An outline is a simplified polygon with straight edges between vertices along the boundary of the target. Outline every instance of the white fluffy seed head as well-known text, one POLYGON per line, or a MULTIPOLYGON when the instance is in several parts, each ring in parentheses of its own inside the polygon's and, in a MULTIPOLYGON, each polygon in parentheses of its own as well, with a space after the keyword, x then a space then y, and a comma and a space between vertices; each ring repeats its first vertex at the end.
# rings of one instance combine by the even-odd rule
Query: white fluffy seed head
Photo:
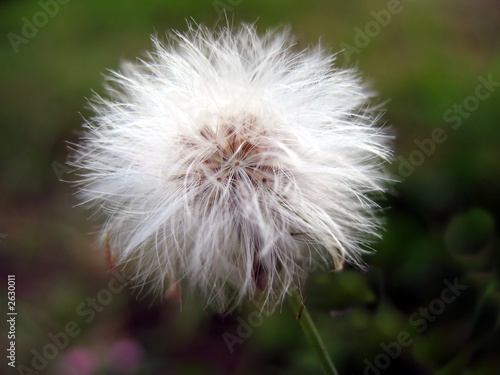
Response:
POLYGON ((154 50, 145 61, 124 64, 120 72, 112 72, 107 81, 107 98, 96 96, 91 105, 95 114, 85 125, 85 133, 72 161, 81 176, 79 184, 83 202, 91 204, 107 217, 101 233, 117 264, 124 266, 138 285, 161 290, 181 285, 201 290, 207 302, 220 310, 231 308, 246 299, 260 301, 264 307, 272 307, 279 303, 293 284, 300 286, 308 273, 319 266, 328 269, 339 268, 345 260, 359 264, 360 256, 379 227, 373 195, 383 192, 389 179, 382 166, 392 153, 387 144, 388 137, 378 124, 380 116, 369 106, 370 96, 354 71, 333 69, 334 57, 318 47, 297 52, 287 31, 271 32, 259 37, 254 26, 244 25, 237 29, 226 27, 214 32, 202 26, 192 26, 187 33, 172 33, 168 46, 153 38, 154 50))

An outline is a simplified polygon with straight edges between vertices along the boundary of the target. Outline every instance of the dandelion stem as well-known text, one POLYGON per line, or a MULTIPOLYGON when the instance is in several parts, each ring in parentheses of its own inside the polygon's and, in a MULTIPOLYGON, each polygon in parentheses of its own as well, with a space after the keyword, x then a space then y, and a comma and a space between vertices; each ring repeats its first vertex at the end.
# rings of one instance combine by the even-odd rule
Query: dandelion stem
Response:
POLYGON ((314 348, 320 360, 323 370, 326 375, 339 375, 327 351, 322 340, 310 315, 306 308, 300 295, 295 287, 293 287, 288 297, 291 306, 295 313, 297 313, 297 321, 298 319, 305 334, 314 348))

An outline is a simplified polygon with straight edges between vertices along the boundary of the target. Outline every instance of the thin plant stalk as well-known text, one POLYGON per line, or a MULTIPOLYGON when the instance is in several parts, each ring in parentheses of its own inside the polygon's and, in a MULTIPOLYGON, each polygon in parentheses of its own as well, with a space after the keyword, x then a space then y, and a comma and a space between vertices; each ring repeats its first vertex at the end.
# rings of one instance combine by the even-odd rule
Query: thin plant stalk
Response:
POLYGON ((293 309, 297 315, 296 317, 300 324, 306 336, 315 350, 317 354, 324 372, 327 375, 339 375, 330 357, 311 317, 305 306, 297 288, 293 287, 288 296, 289 301, 293 309))

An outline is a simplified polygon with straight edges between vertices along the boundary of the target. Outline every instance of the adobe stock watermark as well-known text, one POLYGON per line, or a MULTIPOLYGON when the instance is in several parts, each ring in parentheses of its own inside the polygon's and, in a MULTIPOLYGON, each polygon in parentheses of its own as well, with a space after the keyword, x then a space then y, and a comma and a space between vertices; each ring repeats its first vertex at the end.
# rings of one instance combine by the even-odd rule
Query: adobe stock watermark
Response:
POLYGON ((73 169, 71 168, 66 164, 61 163, 57 161, 53 161, 51 164, 52 169, 57 178, 60 182, 66 182, 64 179, 64 175, 69 174, 73 169))
MULTIPOLYGON (((454 103, 452 107, 446 110, 443 114, 443 121, 450 125, 451 130, 457 130, 462 126, 463 120, 469 118, 473 112, 479 108, 481 102, 487 100, 495 91, 500 86, 500 82, 494 81, 491 73, 486 78, 480 74, 477 78, 478 83, 475 88, 474 93, 463 99, 461 103, 454 103)), ((400 177, 407 178, 411 176, 414 172, 416 167, 420 166, 425 162, 426 158, 432 155, 435 151, 438 144, 442 144, 448 139, 447 130, 441 127, 436 127, 431 132, 429 138, 419 139, 415 139, 416 148, 411 151, 407 157, 400 156, 396 157, 399 163, 397 170, 400 177)))
POLYGON ((70 0, 39 0, 38 3, 40 10, 36 12, 30 17, 22 17, 21 20, 22 24, 20 33, 10 32, 6 35, 15 53, 17 54, 21 45, 26 44, 38 34, 39 30, 47 25, 50 19, 56 16, 60 9, 60 5, 68 4, 70 0))
MULTIPOLYGON (((59 354, 69 346, 71 340, 81 334, 83 326, 75 321, 70 321, 65 324, 63 329, 54 333, 50 331, 47 335, 47 342, 40 348, 33 348, 31 351, 32 357, 29 366, 21 364, 16 367, 19 375, 40 375, 59 354)), ((113 300, 114 296, 122 291, 130 283, 117 272, 111 271, 113 275, 106 288, 102 289, 93 297, 88 297, 86 300, 75 307, 75 311, 78 316, 84 319, 84 323, 88 325, 94 320, 98 313, 102 312, 113 300)))
POLYGON ((382 30, 390 24, 394 16, 399 14, 403 11, 404 7, 400 0, 389 0, 385 8, 378 11, 372 10, 370 13, 372 19, 366 23, 363 28, 357 27, 359 26, 354 27, 354 37, 352 43, 341 42, 340 46, 347 62, 351 64, 351 56, 354 54, 358 55, 362 49, 366 48, 371 42, 375 38, 380 34, 382 30))
MULTIPOLYGON (((438 318, 445 310, 447 305, 455 301, 468 286, 459 284, 457 278, 454 278, 453 283, 446 279, 444 281, 445 287, 441 292, 439 298, 434 299, 425 307, 420 306, 418 310, 409 316, 408 321, 411 326, 417 328, 416 332, 420 334, 427 330, 428 326, 438 318)), ((363 362, 365 365, 362 375, 379 375, 391 365, 392 361, 396 360, 402 354, 403 348, 411 345, 414 341, 411 334, 407 331, 403 331, 399 332, 394 341, 388 343, 380 342, 381 352, 375 356, 371 362, 367 357, 363 362)))
POLYGON ((213 0, 212 4, 218 16, 217 20, 220 20, 225 18, 228 14, 233 12, 236 7, 240 5, 243 1, 244 0, 213 0))
POLYGON ((244 319, 240 316, 236 318, 238 324, 235 334, 227 332, 223 333, 222 337, 230 353, 233 354, 235 350, 235 345, 241 345, 247 339, 252 335, 256 328, 260 327, 263 323, 265 318, 269 317, 270 313, 268 312, 260 312, 256 310, 251 312, 250 312, 246 319, 244 319))

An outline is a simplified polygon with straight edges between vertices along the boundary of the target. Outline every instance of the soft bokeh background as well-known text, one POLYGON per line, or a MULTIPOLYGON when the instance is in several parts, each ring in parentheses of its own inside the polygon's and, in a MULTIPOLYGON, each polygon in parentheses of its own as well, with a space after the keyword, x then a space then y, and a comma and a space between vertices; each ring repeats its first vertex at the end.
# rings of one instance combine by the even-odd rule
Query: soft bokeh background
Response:
MULTIPOLYGON (((258 318, 251 305, 222 318, 189 299, 181 308, 170 300, 161 304, 128 289, 111 294, 104 251, 95 245, 98 223, 88 220, 89 213, 77 208, 71 185, 64 183, 68 141, 76 141, 91 89, 101 92, 102 74, 109 68, 117 68, 121 60, 134 59, 150 47, 149 34, 186 28, 186 18, 214 26, 224 9, 233 21, 258 21, 259 30, 284 24, 290 25, 301 47, 321 41, 333 51, 348 48, 337 56, 339 66, 357 65, 383 100, 387 100, 387 119, 396 133, 396 159, 391 168, 402 179, 386 202, 387 228, 383 240, 373 245, 377 253, 366 257, 368 272, 350 269, 334 274, 320 273, 309 280, 306 303, 341 374, 497 374, 500 364, 498 269, 500 265, 498 247, 500 168, 500 86, 496 84, 475 91, 482 78, 500 83, 500 3, 495 0, 401 0, 402 11, 377 30, 372 11, 379 12, 395 1, 268 1, 262 0, 172 1, 74 0, 49 9, 53 14, 44 23, 43 6, 37 1, 0 1, 0 119, 1 123, 0 250, 1 272, 0 315, 7 313, 7 274, 17 275, 17 363, 42 374, 321 374, 316 359, 287 304, 270 317, 258 318), (14 48, 8 35, 23 36, 23 16, 32 21, 34 16, 42 27, 27 32, 25 41, 14 48), (447 292, 441 297, 447 281, 468 286, 452 302, 447 292), (431 138, 434 131, 441 143, 433 145, 425 141, 428 155, 420 153, 416 142, 431 138), (80 333, 66 340, 60 333, 72 321, 80 333), (372 36, 363 42, 357 34, 367 27, 372 36), (51 345, 50 333, 59 337, 60 350, 51 345), (408 344, 398 353, 397 338, 408 344), (384 354, 384 346, 391 348, 394 359, 384 354), (402 160, 413 163, 413 172, 402 160), (98 298, 96 307, 89 298, 98 298)), ((27 373, 9 368, 2 354, 1 374, 27 373)), ((4 352, 7 341, 3 317, 0 343, 4 352)))

